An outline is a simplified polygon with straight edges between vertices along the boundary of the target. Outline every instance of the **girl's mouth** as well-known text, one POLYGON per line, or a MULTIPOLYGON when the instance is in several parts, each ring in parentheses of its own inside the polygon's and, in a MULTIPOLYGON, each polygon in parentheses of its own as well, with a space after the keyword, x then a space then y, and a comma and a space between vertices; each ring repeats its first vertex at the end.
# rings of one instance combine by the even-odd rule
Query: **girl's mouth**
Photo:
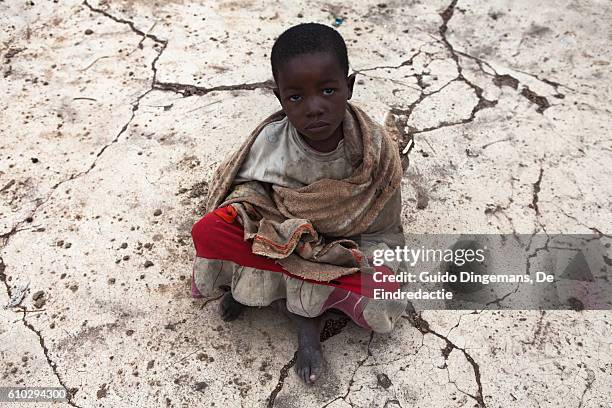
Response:
POLYGON ((329 123, 322 121, 318 121, 310 124, 305 127, 305 130, 307 130, 311 132, 319 132, 325 130, 329 125, 329 123))

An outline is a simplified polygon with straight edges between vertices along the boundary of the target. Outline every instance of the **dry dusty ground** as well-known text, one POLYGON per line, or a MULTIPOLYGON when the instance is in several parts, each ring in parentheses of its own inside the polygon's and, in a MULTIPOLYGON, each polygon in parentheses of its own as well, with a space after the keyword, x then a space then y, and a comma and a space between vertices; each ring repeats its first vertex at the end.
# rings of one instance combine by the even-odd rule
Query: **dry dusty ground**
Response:
POLYGON ((301 21, 329 22, 343 17, 339 30, 347 40, 352 68, 360 73, 354 99, 379 118, 391 107, 415 145, 403 185, 405 229, 410 232, 593 233, 610 239, 612 170, 610 53, 612 8, 609 1, 410 1, 366 2, 212 1, 206 2, 130 0, 97 2, 0 0, 1 113, 0 118, 0 303, 4 304, 27 281, 30 289, 20 308, 0 309, 0 385, 59 386, 74 392, 69 405, 81 407, 154 407, 158 406, 287 407, 610 407, 612 389, 612 332, 610 311, 424 311, 420 319, 402 319, 392 335, 373 335, 339 319, 328 324, 324 346, 330 371, 316 388, 304 387, 293 372, 295 341, 288 321, 265 309, 249 311, 234 324, 224 324, 216 314, 216 301, 191 300, 188 289, 193 252, 189 235, 213 168, 260 120, 278 108, 270 87, 268 56, 273 40, 284 28, 301 21))

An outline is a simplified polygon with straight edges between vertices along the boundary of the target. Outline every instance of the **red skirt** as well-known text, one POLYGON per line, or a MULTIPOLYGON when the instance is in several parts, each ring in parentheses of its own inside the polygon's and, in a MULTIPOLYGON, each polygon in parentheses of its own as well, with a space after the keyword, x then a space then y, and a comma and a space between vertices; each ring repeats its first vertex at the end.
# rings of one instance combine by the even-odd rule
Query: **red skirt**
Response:
MULTIPOLYGON (((272 259, 252 253, 250 240, 245 241, 243 227, 236 221, 237 213, 231 205, 216 210, 206 215, 192 227, 192 236, 196 251, 196 256, 192 280, 192 296, 197 298, 215 296, 223 286, 229 286, 235 299, 244 304, 254 306, 267 306, 276 299, 283 298, 287 300, 287 306, 290 311, 307 317, 318 316, 330 308, 341 310, 360 326, 382 332, 390 331, 396 321, 406 308, 406 301, 376 299, 374 289, 381 289, 388 293, 400 290, 398 283, 375 281, 372 274, 359 272, 343 276, 328 282, 323 282, 306 279, 293 275, 272 259)), ((385 276, 395 274, 386 266, 379 266, 374 269, 385 276)))

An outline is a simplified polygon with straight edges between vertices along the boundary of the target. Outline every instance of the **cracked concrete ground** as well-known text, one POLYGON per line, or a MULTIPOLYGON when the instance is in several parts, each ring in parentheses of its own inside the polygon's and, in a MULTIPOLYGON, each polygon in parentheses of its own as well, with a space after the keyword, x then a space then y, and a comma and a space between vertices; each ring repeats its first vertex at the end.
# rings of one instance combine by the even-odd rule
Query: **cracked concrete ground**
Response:
POLYGON ((192 300, 188 293, 193 252, 189 236, 213 169, 261 119, 278 108, 271 87, 268 57, 273 40, 285 28, 302 21, 332 22, 342 17, 339 29, 347 41, 352 69, 359 73, 354 99, 380 120, 388 109, 395 113, 403 135, 402 146, 414 139, 403 188, 405 230, 414 233, 592 233, 610 239, 612 169, 610 54, 610 2, 456 1, 323 2, 223 1, 198 4, 177 0, 156 3, 148 0, 58 2, 0 1, 1 110, 0 145, 0 302, 4 305, 25 281, 30 290, 20 307, 0 310, 0 385, 55 386, 69 390, 71 407, 157 406, 370 407, 539 407, 550 406, 605 407, 612 405, 612 331, 609 311, 429 311, 407 314, 391 335, 370 334, 341 318, 329 320, 324 334, 328 373, 317 387, 303 386, 293 372, 295 343, 287 320, 266 309, 250 310, 234 324, 224 324, 215 313, 216 301, 192 300))

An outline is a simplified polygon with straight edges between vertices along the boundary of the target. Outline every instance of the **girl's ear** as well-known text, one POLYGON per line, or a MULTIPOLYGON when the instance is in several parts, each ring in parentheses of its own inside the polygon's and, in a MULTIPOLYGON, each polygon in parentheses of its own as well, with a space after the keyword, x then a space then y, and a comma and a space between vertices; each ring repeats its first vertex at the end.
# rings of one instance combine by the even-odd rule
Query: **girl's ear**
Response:
POLYGON ((350 74, 347 78, 348 95, 347 100, 350 99, 351 99, 353 91, 355 81, 356 77, 356 73, 350 74))
POLYGON ((277 87, 274 87, 273 90, 274 93, 279 102, 282 106, 279 90, 277 87))

